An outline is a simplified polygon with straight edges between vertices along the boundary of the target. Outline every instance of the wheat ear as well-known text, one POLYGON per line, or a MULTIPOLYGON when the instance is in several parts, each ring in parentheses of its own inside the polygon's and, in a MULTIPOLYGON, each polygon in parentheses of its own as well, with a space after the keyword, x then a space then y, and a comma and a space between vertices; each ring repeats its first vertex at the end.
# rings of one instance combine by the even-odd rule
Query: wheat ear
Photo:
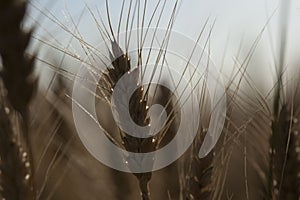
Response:
POLYGON ((33 78, 34 62, 34 57, 30 57, 26 56, 25 51, 30 41, 32 31, 28 32, 24 32, 21 27, 23 19, 25 15, 27 6, 27 1, 7 0, 0 1, 0 54, 2 59, 3 67, 2 71, 0 73, 4 85, 7 91, 7 98, 12 107, 22 116, 20 121, 21 123, 21 136, 24 140, 24 149, 26 149, 30 162, 31 174, 29 183, 31 184, 30 188, 34 191, 33 167, 32 154, 30 148, 28 132, 28 109, 29 103, 36 88, 36 84, 37 80, 33 78))
POLYGON ((1 79, 0 82, 0 196, 2 196, 2 199, 10 199, 14 200, 21 199, 29 200, 34 199, 34 193, 32 181, 31 164, 28 153, 23 147, 19 133, 21 132, 18 121, 18 117, 13 110, 9 105, 5 99, 3 95, 4 90, 2 86, 1 79))
POLYGON ((299 106, 296 102, 294 95, 291 96, 291 102, 286 102, 282 99, 281 94, 283 93, 282 78, 279 78, 279 80, 276 92, 274 104, 274 115, 271 128, 272 132, 270 139, 270 151, 268 181, 268 190, 266 196, 273 199, 296 199, 300 197, 300 193, 299 189, 300 185, 299 172, 300 163, 298 158, 299 138, 296 133, 297 133, 297 122, 299 115, 299 106), (281 100, 283 102, 281 105, 281 100))

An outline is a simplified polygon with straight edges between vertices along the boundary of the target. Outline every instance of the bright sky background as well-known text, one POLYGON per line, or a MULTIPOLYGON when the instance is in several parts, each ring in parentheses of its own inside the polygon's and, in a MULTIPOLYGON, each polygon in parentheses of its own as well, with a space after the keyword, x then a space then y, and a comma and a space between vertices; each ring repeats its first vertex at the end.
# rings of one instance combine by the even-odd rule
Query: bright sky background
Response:
MULTIPOLYGON (((249 64, 253 67, 249 71, 255 72, 259 70, 259 74, 268 73, 270 69, 274 66, 274 57, 278 57, 279 37, 279 19, 281 8, 280 0, 181 0, 177 16, 173 30, 177 31, 195 40, 204 24, 206 19, 210 18, 209 26, 216 20, 210 40, 210 47, 212 60, 218 65, 221 64, 224 56, 225 70, 230 71, 231 67, 236 59, 238 50, 242 42, 242 50, 238 62, 242 62, 242 60, 247 54, 251 46, 274 11, 275 13, 267 27, 259 43, 254 55, 256 59, 249 64)), ((70 14, 76 23, 86 3, 96 16, 96 7, 100 10, 102 16, 105 17, 105 0, 33 0, 30 14, 31 18, 38 19, 38 9, 44 10, 47 9, 58 19, 71 30, 72 24, 68 15, 70 14)), ((287 33, 288 43, 286 51, 287 57, 287 65, 292 65, 298 62, 300 43, 300 0, 291 0, 287 33)), ((85 38, 85 40, 92 42, 100 37, 95 25, 89 13, 85 11, 79 28, 81 33, 85 38)), ((43 28, 39 29, 41 36, 47 37, 48 33, 45 33, 42 29, 46 29, 54 35, 56 39, 67 45, 70 35, 65 33, 52 22, 48 18, 39 20, 43 28)), ((114 22, 115 28, 119 18, 121 0, 109 0, 110 15, 114 22)), ((163 28, 170 16, 174 0, 168 0, 165 13, 163 17, 164 21, 161 26, 163 28)), ((147 11, 151 13, 157 0, 148 0, 149 3, 147 11)), ((271 76, 262 80, 258 80, 258 84, 263 84, 271 80, 271 76)), ((284 2, 289 2, 286 0, 282 0, 284 2)))

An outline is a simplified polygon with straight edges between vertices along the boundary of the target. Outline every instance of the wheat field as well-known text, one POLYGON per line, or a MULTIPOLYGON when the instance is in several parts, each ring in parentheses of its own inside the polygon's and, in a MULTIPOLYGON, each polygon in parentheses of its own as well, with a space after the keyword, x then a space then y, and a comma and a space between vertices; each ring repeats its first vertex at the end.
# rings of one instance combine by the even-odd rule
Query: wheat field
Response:
POLYGON ((0 197, 4 200, 58 200, 62 199, 83 200, 101 199, 106 200, 166 200, 239 199, 300 200, 300 79, 299 62, 296 51, 300 48, 289 32, 290 17, 295 5, 292 0, 278 1, 278 6, 269 13, 256 33, 249 39, 235 39, 236 29, 231 40, 237 47, 234 52, 218 40, 225 35, 218 32, 219 18, 209 15, 200 19, 188 18, 189 23, 181 24, 182 16, 198 16, 190 2, 191 13, 179 14, 184 7, 184 0, 111 0, 74 2, 33 0, 0 0, 0 197), (111 144, 124 152, 123 161, 100 140, 100 133, 111 144), (179 144, 169 151, 162 151, 176 139, 179 144), (189 146, 180 145, 187 141, 191 141, 189 146), (278 30, 270 30, 275 23, 278 30), (196 37, 186 36, 189 31, 196 37), (217 57, 215 52, 221 52, 221 56, 217 57), (269 48, 264 46, 269 39, 269 48), (192 26, 189 30, 183 26, 192 26), (91 107, 85 103, 94 103, 91 107), (130 123, 136 124, 133 129, 130 123))

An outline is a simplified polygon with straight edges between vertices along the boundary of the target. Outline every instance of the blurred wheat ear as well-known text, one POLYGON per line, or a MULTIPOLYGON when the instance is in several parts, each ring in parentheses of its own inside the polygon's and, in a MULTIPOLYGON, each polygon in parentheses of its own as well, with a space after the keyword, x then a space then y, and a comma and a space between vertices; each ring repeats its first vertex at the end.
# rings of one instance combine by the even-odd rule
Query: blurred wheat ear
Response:
POLYGON ((292 94, 288 94, 289 99, 283 99, 284 91, 282 77, 282 69, 278 78, 278 80, 274 100, 273 117, 271 129, 269 160, 268 185, 267 196, 273 199, 296 199, 300 197, 300 179, 299 175, 300 171, 300 162, 298 153, 299 151, 299 137, 297 134, 297 123, 300 116, 299 110, 300 108, 296 92, 298 91, 298 85, 296 90, 292 90, 292 94))
MULTIPOLYGON (((20 114, 15 114, 20 124, 20 131, 18 137, 22 138, 15 148, 19 147, 25 151, 21 152, 16 151, 13 158, 17 163, 18 153, 25 153, 28 157, 29 174, 26 176, 28 187, 22 189, 23 184, 15 191, 17 193, 27 189, 27 194, 31 195, 24 195, 24 199, 35 199, 35 189, 34 184, 32 155, 29 142, 28 127, 28 114, 29 104, 37 85, 37 79, 33 78, 34 62, 34 57, 27 56, 25 52, 30 40, 32 31, 28 32, 24 32, 22 29, 22 22, 26 12, 27 5, 27 1, 9 0, 4 0, 0 2, 0 52, 3 68, 0 75, 4 86, 6 89, 7 97, 8 101, 12 108, 20 114)), ((8 131, 6 134, 7 137, 3 137, 1 142, 10 141, 13 137, 10 130, 14 126, 16 122, 11 123, 7 125, 8 131)), ((18 171, 10 172, 12 174, 18 174, 21 169, 15 168, 11 168, 18 171)), ((6 186, 5 190, 11 190, 10 186, 4 183, 6 186)), ((23 198, 20 194, 16 194, 18 199, 23 198)), ((7 118, 2 111, 3 118, 7 118)), ((6 161, 1 164, 5 167, 6 161)), ((9 176, 11 174, 5 174, 5 176, 9 176)), ((19 179, 23 177, 25 176, 20 176, 19 179)), ((3 197, 9 199, 9 197, 3 197)), ((23 166, 19 164, 18 166, 23 166)))
POLYGON ((199 105, 200 109, 201 121, 199 122, 200 126, 198 131, 197 136, 190 149, 185 155, 180 164, 179 169, 180 176, 181 180, 181 199, 191 200, 202 199, 211 199, 213 195, 215 187, 213 184, 213 176, 218 173, 214 173, 215 168, 214 163, 214 154, 215 149, 211 152, 204 158, 199 159, 199 151, 202 143, 207 133, 207 130, 209 118, 209 104, 207 101, 206 91, 206 87, 202 85, 201 94, 201 104, 199 105))
MULTIPOLYGON (((22 131, 18 125, 18 116, 14 113, 13 109, 8 106, 2 96, 0 98, 0 195, 4 199, 27 199, 34 199, 34 195, 32 185, 32 174, 30 169, 31 165, 26 149, 24 149, 20 138, 20 134, 22 131)), ((3 93, 3 88, 0 83, 0 93, 3 93)))
MULTIPOLYGON (((284 78, 287 77, 284 69, 286 53, 287 41, 288 20, 290 5, 290 1, 287 1, 282 3, 281 7, 280 28, 280 43, 277 67, 276 69, 277 75, 277 81, 274 94, 272 124, 271 128, 269 160, 268 183, 267 197, 274 199, 296 199, 300 198, 300 179, 299 175, 300 171, 300 162, 297 155, 297 150, 299 147, 299 137, 293 133, 296 129, 296 123, 299 117, 299 99, 297 98, 298 86, 294 89, 293 84, 284 83, 284 78), (286 90, 290 89, 290 95, 286 90)), ((298 84, 299 75, 295 77, 297 78, 296 84, 298 84)))

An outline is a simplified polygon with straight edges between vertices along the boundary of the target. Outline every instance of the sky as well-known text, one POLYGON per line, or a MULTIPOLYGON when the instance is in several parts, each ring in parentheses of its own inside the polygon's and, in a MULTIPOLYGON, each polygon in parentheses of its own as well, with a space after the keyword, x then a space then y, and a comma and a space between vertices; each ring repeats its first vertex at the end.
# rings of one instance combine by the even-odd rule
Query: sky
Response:
MULTIPOLYGON (((179 4, 173 30, 178 32, 194 40, 196 40, 207 18, 209 18, 208 27, 213 27, 210 39, 210 54, 213 61, 218 65, 224 64, 225 71, 230 72, 233 65, 237 62, 241 63, 248 53, 251 47, 260 34, 266 24, 267 25, 258 44, 254 56, 257 58, 249 64, 254 66, 249 71, 264 73, 269 73, 272 68, 277 61, 278 54, 280 33, 282 25, 280 18, 283 5, 289 0, 180 0, 179 4), (238 52, 241 47, 241 52, 238 57, 238 52)), ((81 18, 78 28, 85 40, 94 43, 100 36, 97 27, 85 5, 98 17, 98 9, 105 21, 106 11, 105 0, 33 0, 31 4, 29 18, 34 25, 37 22, 41 23, 38 34, 42 38, 49 38, 49 32, 59 41, 63 44, 67 44, 70 38, 70 34, 65 32, 56 24, 48 18, 40 14, 41 9, 45 14, 49 10, 52 18, 59 20, 62 24, 72 30, 73 22, 78 22, 83 10, 86 9, 81 18), (44 28, 47 32, 43 31, 44 28)), ((300 0, 290 0, 288 19, 283 23, 287 24, 286 28, 287 38, 286 55, 287 65, 294 65, 294 63, 299 62, 297 53, 300 48, 300 0)), ((109 9, 115 31, 117 26, 122 0, 108 0, 109 9)), ((168 0, 165 9, 160 27, 165 28, 172 12, 175 0, 168 0)), ((149 17, 155 7, 157 0, 148 1, 147 12, 149 17)), ((269 82, 273 80, 271 76, 263 81, 269 82)), ((258 80, 258 84, 265 84, 261 80, 258 80)), ((80 48, 74 44, 74 49, 80 48)), ((129 5, 127 0, 125 5, 129 5)))

